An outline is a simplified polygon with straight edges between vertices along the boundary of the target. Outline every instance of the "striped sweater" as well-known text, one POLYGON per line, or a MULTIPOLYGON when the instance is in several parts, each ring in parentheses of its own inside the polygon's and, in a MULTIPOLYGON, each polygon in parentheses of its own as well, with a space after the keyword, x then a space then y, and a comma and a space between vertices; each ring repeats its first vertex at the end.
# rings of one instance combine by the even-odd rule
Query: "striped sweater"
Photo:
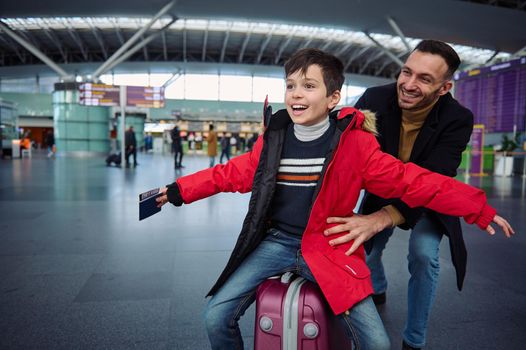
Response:
POLYGON ((289 125, 282 151, 280 165, 277 177, 277 185, 271 208, 271 221, 273 227, 297 235, 302 235, 307 223, 315 188, 320 177, 332 136, 335 130, 335 124, 332 119, 328 130, 320 137, 312 141, 304 142, 298 140, 294 134, 293 124, 289 125))

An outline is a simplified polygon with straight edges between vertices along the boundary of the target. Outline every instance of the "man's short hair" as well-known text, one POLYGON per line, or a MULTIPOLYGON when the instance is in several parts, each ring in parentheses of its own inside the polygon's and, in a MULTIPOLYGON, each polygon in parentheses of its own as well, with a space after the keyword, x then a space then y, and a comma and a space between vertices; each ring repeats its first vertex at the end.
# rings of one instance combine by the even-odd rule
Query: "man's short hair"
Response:
POLYGON ((329 96, 337 90, 341 90, 345 78, 343 73, 344 69, 343 63, 336 57, 321 50, 312 48, 307 48, 298 51, 291 56, 286 62, 284 66, 285 70, 285 75, 288 76, 298 71, 304 75, 312 64, 320 66, 327 91, 327 96, 329 96))
POLYGON ((433 54, 441 56, 445 61, 448 67, 446 75, 446 79, 451 79, 454 73, 460 65, 461 61, 457 53, 451 46, 444 42, 436 40, 427 39, 421 41, 415 48, 413 52, 417 50, 421 52, 433 54))

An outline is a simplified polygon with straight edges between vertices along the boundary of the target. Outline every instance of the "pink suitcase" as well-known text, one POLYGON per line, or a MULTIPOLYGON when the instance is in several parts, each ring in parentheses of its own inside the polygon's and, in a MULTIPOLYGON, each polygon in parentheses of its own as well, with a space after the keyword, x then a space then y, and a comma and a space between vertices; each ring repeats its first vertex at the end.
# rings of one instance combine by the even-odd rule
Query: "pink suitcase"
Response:
POLYGON ((351 343, 329 308, 318 286, 300 277, 294 278, 291 273, 287 273, 280 277, 269 279, 264 282, 258 287, 256 297, 256 313, 254 350, 318 350, 341 349, 352 349, 351 343))

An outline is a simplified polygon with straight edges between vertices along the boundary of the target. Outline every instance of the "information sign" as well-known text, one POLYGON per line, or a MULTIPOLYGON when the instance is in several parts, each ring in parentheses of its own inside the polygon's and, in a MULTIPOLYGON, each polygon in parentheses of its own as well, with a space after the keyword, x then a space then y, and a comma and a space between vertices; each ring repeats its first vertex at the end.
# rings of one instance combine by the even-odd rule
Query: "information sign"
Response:
POLYGON ((462 104, 473 112, 476 124, 484 124, 487 132, 513 132, 516 125, 518 131, 525 131, 526 107, 526 56, 522 58, 499 64, 463 72, 456 75, 455 97, 462 104))
POLYGON ((79 85, 79 100, 80 104, 90 106, 119 106, 119 86, 108 85, 104 84, 84 83, 79 85))
POLYGON ((151 87, 131 86, 127 86, 127 106, 141 107, 146 108, 163 108, 165 103, 164 98, 164 87, 151 87))

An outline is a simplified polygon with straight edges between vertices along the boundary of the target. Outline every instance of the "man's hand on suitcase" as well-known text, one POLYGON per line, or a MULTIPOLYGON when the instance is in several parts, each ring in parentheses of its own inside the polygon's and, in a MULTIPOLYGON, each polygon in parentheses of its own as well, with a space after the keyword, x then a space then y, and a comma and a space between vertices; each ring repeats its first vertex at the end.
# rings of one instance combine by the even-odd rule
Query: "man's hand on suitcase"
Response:
POLYGON ((338 223, 339 225, 334 226, 324 231, 324 234, 327 236, 344 232, 349 232, 348 233, 328 242, 332 246, 342 244, 354 240, 350 248, 345 254, 349 256, 362 244, 384 229, 392 226, 393 222, 390 216, 386 210, 383 208, 376 212, 368 215, 362 215, 356 214, 350 217, 331 217, 327 218, 327 223, 338 223))

